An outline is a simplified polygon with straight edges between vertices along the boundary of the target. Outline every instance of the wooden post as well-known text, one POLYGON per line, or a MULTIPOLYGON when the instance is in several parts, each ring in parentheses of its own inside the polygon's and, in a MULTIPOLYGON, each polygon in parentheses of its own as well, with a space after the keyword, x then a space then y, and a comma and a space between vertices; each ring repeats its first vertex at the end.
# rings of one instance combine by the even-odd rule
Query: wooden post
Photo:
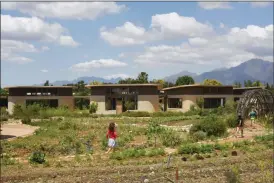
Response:
POLYGON ((170 164, 171 158, 171 154, 169 154, 167 163, 167 167, 168 169, 170 164))

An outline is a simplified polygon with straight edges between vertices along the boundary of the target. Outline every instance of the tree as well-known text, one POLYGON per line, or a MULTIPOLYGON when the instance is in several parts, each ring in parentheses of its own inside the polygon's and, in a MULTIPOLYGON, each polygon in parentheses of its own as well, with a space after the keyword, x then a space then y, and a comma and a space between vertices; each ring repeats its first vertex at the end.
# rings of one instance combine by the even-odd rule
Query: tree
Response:
POLYGON ((213 79, 206 79, 203 81, 203 85, 219 86, 220 86, 223 84, 217 80, 213 79))
POLYGON ((91 84, 89 85, 101 85, 103 83, 98 81, 93 81, 89 83, 91 84))
POLYGON ((148 74, 145 72, 141 72, 138 76, 136 80, 137 80, 137 83, 143 84, 144 83, 148 83, 148 74))
POLYGON ((194 79, 190 76, 185 75, 185 76, 178 77, 177 81, 176 79, 176 83, 177 87, 179 85, 187 85, 194 84, 194 79))
POLYGON ((165 81, 163 85, 163 88, 166 88, 175 86, 175 84, 174 83, 165 81))
POLYGON ((151 83, 158 84, 162 86, 163 87, 165 83, 166 82, 162 79, 157 79, 159 80, 154 79, 154 80, 149 83, 151 83))
POLYGON ((268 83, 266 85, 266 89, 270 89, 270 87, 268 83))
POLYGON ((0 96, 8 96, 8 91, 7 90, 0 87, 0 96))
POLYGON ((122 84, 132 84, 136 83, 136 80, 135 80, 131 78, 127 78, 123 80, 121 80, 117 83, 122 84))
POLYGON ((245 79, 244 84, 244 86, 247 87, 252 87, 252 83, 253 84, 251 80, 247 80, 247 82, 245 79))
POLYGON ((233 85, 234 88, 241 88, 242 84, 239 82, 235 81, 233 85))
POLYGON ((46 80, 46 83, 45 81, 44 86, 49 86, 49 80, 46 80))
POLYGON ((258 87, 263 86, 261 82, 258 80, 256 82, 255 80, 252 84, 253 87, 258 87))

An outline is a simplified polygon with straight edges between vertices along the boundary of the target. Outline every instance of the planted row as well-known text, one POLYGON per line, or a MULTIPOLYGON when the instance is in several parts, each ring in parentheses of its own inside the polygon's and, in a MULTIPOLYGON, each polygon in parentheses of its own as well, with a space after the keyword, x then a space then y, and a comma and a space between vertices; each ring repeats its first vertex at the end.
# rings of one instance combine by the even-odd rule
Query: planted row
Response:
POLYGON ((121 160, 129 158, 138 157, 148 156, 149 157, 160 155, 164 155, 165 153, 165 152, 162 148, 144 149, 130 148, 123 151, 117 152, 112 153, 110 157, 112 159, 121 160))

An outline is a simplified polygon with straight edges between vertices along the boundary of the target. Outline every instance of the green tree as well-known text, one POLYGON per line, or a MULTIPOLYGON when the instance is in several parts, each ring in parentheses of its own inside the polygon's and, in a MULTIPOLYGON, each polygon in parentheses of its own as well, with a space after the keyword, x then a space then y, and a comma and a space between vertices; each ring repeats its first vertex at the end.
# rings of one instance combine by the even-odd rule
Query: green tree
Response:
POLYGON ((185 76, 178 77, 177 81, 176 79, 176 83, 177 87, 179 85, 190 85, 195 83, 193 78, 190 76, 185 75, 185 76))
POLYGON ((101 85, 103 83, 98 81, 93 81, 89 83, 91 84, 89 85, 101 85))
POLYGON ((122 84, 133 84, 138 82, 134 79, 132 78, 127 78, 123 80, 121 80, 117 83, 122 84))
POLYGON ((252 83, 253 84, 251 80, 247 80, 247 82, 245 79, 244 84, 244 86, 247 87, 252 87, 252 83))
POLYGON ((203 85, 219 86, 220 86, 223 84, 217 80, 213 79, 206 79, 203 81, 203 85))
POLYGON ((242 84, 239 82, 235 81, 233 85, 234 88, 241 88, 242 84))
POLYGON ((149 83, 159 84, 163 87, 165 83, 166 82, 162 79, 157 79, 159 80, 154 79, 154 80, 149 83))
POLYGON ((148 83, 148 74, 145 72, 141 72, 138 76, 136 80, 137 80, 137 82, 141 84, 146 83, 148 83))
POLYGON ((174 83, 165 81, 163 85, 163 88, 166 88, 175 86, 175 84, 174 83))
POLYGON ((8 91, 7 90, 0 87, 0 96, 7 96, 8 95, 8 91))
POLYGON ((44 84, 44 86, 49 86, 49 80, 47 80, 44 84))
POLYGON ((264 85, 258 80, 257 80, 253 82, 252 85, 254 87, 259 87, 264 85))

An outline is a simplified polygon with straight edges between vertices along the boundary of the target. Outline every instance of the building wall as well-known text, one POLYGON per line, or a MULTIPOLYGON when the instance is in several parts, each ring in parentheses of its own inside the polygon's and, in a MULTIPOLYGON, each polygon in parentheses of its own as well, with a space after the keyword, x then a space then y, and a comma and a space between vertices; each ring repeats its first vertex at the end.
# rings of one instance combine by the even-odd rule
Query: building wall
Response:
POLYGON ((50 99, 58 99, 58 106, 62 105, 66 105, 70 108, 68 109, 74 109, 74 97, 70 96, 9 96, 8 99, 8 111, 11 115, 13 112, 13 108, 15 104, 24 105, 26 104, 26 100, 33 100, 50 99))
MULTIPOLYGON (((158 95, 138 95, 138 109, 133 111, 141 111, 154 112, 159 110, 159 99, 158 95)), ((92 102, 96 102, 98 105, 98 109, 96 113, 99 114, 116 114, 116 110, 106 110, 105 107, 105 96, 101 96, 97 95, 95 96, 91 96, 90 100, 91 104, 92 102)))
POLYGON ((182 99, 182 108, 167 108, 168 111, 176 111, 187 112, 190 108, 192 105, 196 105, 196 103, 197 99, 201 97, 204 98, 225 98, 226 102, 228 100, 233 100, 234 98, 234 96, 232 95, 168 95, 168 98, 178 98, 182 99))
POLYGON ((157 95, 138 95, 138 111, 142 111, 153 112, 159 111, 159 96, 157 95))

